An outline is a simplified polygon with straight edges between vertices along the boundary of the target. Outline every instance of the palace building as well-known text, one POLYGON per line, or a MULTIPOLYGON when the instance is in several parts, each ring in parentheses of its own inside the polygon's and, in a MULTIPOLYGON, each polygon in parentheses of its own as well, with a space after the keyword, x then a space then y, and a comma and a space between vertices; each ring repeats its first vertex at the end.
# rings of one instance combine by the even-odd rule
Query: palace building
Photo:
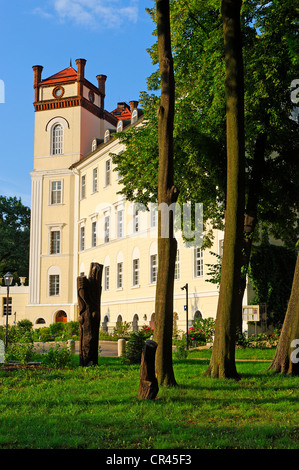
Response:
MULTIPOLYGON (((78 320, 77 275, 88 275, 91 262, 95 261, 103 265, 101 308, 101 328, 111 332, 118 321, 130 322, 134 330, 143 325, 154 325, 156 280, 158 264, 157 247, 157 208, 153 205, 149 211, 142 211, 135 205, 118 194, 122 183, 112 161, 111 154, 121 154, 125 149, 116 134, 131 126, 142 125, 143 114, 136 101, 118 103, 112 112, 105 111, 106 75, 97 75, 97 86, 85 79, 85 59, 76 59, 77 71, 71 66, 47 78, 42 78, 43 66, 34 66, 34 101, 35 121, 33 169, 31 173, 32 185, 29 287, 19 286, 11 288, 10 323, 26 318, 32 321, 35 327, 45 326, 58 321, 78 320)), ((221 254, 223 238, 223 232, 215 232, 214 247, 203 251, 200 246, 186 247, 180 232, 176 232, 178 247, 176 262, 174 296, 174 329, 186 330, 186 294, 182 288, 187 282, 189 287, 188 308, 189 325, 197 317, 216 317, 218 291, 214 284, 207 281, 207 264, 215 264, 215 258, 210 252, 221 254)), ((6 288, 1 286, 0 291, 4 309, 6 288)))

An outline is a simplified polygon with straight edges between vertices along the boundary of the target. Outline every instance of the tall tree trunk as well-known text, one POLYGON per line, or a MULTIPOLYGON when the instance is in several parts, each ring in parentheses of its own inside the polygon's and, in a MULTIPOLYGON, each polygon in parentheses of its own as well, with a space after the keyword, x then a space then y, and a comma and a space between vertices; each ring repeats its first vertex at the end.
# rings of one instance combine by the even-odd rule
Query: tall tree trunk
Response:
POLYGON ((222 13, 225 53, 226 77, 225 87, 226 99, 227 154, 227 203, 225 221, 225 230, 220 288, 215 329, 215 337, 211 359, 206 375, 222 378, 238 378, 235 363, 235 348, 236 330, 241 284, 241 275, 244 217, 245 191, 244 185, 245 181, 244 119, 244 86, 242 48, 242 40, 240 24, 240 18, 241 0, 222 0, 222 13))
POLYGON ((279 373, 285 373, 299 376, 299 255, 298 253, 295 269, 291 293, 285 318, 275 356, 269 368, 269 369, 279 373))
POLYGON ((154 338, 158 345, 156 355, 156 372, 159 385, 176 385, 173 369, 172 358, 173 303, 174 274, 177 243, 173 235, 174 215, 170 210, 169 219, 159 210, 164 203, 167 208, 177 201, 178 192, 174 185, 173 154, 173 132, 174 110, 174 99, 175 87, 173 69, 173 62, 171 49, 169 0, 156 0, 159 63, 161 79, 161 102, 158 112, 159 171, 158 176, 158 203, 159 207, 158 228, 158 267, 155 308, 155 327, 154 338), (167 224, 168 237, 165 233, 165 224, 167 224))
POLYGON ((261 182, 264 170, 264 163, 266 143, 267 138, 266 134, 259 134, 255 144, 255 151, 253 165, 252 175, 249 182, 248 195, 244 221, 244 229, 243 250, 242 271, 240 292, 239 301, 239 311, 237 319, 237 331, 242 334, 242 304, 247 281, 246 277, 248 270, 251 253, 253 236, 258 219, 258 203, 260 195, 261 186, 261 182))
POLYGON ((88 279, 84 276, 77 277, 78 302, 79 308, 80 337, 79 352, 81 366, 98 365, 98 359, 99 336, 100 318, 100 303, 102 287, 102 275, 103 265, 96 263, 91 263, 89 275, 88 279))

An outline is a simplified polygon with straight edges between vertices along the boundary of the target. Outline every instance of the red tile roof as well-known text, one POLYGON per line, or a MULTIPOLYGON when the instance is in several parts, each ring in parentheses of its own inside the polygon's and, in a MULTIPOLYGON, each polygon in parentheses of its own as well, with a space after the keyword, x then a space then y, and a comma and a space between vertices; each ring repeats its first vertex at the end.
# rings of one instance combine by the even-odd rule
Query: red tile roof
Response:
POLYGON ((126 119, 130 120, 131 118, 131 111, 129 107, 118 107, 109 113, 113 114, 117 119, 122 120, 126 120, 126 119))
POLYGON ((56 83, 72 81, 76 81, 77 79, 77 71, 71 66, 67 68, 45 79, 41 81, 41 84, 52 84, 56 83))

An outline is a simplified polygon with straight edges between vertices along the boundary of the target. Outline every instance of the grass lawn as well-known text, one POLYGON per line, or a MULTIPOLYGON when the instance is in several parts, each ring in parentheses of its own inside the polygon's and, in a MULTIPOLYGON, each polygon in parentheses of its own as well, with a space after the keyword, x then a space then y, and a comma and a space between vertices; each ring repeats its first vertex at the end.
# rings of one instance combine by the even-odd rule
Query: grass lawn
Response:
POLYGON ((174 360, 174 369, 178 387, 160 389, 155 401, 141 401, 137 398, 140 367, 135 365, 124 365, 120 358, 99 358, 99 366, 88 368, 75 367, 66 369, 53 369, 6 371, 0 366, 0 449, 7 449, 298 449, 299 433, 298 378, 278 375, 265 371, 275 351, 237 350, 236 356, 243 360, 237 361, 237 369, 241 376, 241 381, 210 379, 201 376, 208 366, 211 351, 190 352, 186 360, 174 360), (249 353, 259 355, 257 362, 245 356, 249 353))

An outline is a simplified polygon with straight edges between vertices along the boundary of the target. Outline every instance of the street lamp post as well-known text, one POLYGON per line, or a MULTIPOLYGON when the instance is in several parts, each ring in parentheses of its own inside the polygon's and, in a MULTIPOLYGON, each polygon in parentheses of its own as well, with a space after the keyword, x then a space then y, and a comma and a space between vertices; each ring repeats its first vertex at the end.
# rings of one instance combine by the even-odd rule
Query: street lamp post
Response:
POLYGON ((187 283, 180 289, 185 290, 186 290, 186 303, 185 307, 186 313, 186 349, 188 349, 188 342, 189 344, 188 337, 188 283, 187 283))
POLYGON ((5 343, 5 348, 7 348, 8 340, 8 323, 9 297, 9 287, 11 286, 13 279, 13 275, 9 272, 5 274, 4 278, 4 282, 7 287, 7 291, 6 310, 6 324, 5 343))

